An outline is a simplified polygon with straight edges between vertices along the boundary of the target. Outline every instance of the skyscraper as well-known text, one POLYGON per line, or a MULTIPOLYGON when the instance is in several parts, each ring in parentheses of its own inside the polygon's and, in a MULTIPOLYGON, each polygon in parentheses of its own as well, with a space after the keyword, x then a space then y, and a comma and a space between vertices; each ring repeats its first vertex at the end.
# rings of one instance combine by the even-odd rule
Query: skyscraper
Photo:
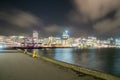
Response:
POLYGON ((64 31, 62 35, 62 39, 66 40, 70 37, 69 36, 67 29, 66 31, 64 31))
POLYGON ((38 41, 38 37, 39 39, 38 35, 39 35, 37 31, 33 31, 33 39, 36 44, 38 41))

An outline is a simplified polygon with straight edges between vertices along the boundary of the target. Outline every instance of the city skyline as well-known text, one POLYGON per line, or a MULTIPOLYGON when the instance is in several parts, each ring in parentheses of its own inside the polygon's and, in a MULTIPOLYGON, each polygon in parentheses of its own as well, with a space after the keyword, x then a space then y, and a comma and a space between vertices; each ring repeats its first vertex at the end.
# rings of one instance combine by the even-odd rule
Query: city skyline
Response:
POLYGON ((83 0, 73 0, 75 1, 69 0, 45 0, 47 1, 41 0, 32 1, 34 0, 28 0, 14 1, 16 0, 11 1, 7 0, 3 0, 0 4, 0 35, 20 35, 18 34, 30 35, 31 34, 33 30, 37 30, 40 34, 40 35, 44 37, 53 36, 57 36, 61 35, 64 30, 68 30, 71 36, 75 37, 86 36, 95 36, 101 38, 115 37, 119 37, 120 33, 119 34, 120 28, 119 30, 120 21, 119 17, 120 13, 120 5, 119 7, 120 2, 119 0, 115 0, 114 2, 111 0, 90 0, 92 1, 87 0, 81 1, 83 0))
POLYGON ((15 36, 16 35, 12 36, 0 36, 0 38, 1 48, 6 47, 25 47, 29 48, 32 47, 36 48, 41 47, 69 47, 84 48, 120 48, 120 38, 112 38, 112 37, 105 40, 101 40, 98 38, 94 36, 82 37, 75 38, 70 36, 69 33, 69 31, 65 30, 61 36, 52 36, 46 37, 42 38, 44 37, 39 37, 39 33, 37 31, 33 31, 32 36, 21 36, 23 35, 15 36))

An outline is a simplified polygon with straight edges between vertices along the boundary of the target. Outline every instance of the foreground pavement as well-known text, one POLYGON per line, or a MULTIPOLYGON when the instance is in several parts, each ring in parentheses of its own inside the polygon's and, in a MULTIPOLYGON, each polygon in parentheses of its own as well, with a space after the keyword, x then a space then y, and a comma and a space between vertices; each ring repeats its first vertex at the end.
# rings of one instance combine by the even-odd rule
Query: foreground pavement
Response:
POLYGON ((30 56, 23 53, 21 53, 16 50, 0 50, 0 80, 100 80, 102 79, 95 78, 91 76, 85 75, 81 73, 82 74, 79 74, 71 70, 58 66, 48 62, 46 62, 42 60, 30 57, 30 56))

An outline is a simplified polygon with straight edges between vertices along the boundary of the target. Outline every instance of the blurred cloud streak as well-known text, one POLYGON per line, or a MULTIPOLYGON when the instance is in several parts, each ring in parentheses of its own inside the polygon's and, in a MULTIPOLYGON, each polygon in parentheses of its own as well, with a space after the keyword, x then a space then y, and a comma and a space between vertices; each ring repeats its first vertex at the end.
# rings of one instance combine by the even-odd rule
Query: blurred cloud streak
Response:
POLYGON ((53 24, 51 25, 46 25, 48 26, 44 27, 44 30, 51 33, 52 32, 57 32, 65 30, 63 29, 65 28, 59 25, 53 24))
POLYGON ((15 26, 20 27, 24 27, 22 28, 27 27, 32 27, 32 26, 41 24, 41 20, 37 17, 30 13, 18 10, 9 10, 11 11, 7 10, 5 11, 0 11, 0 20, 15 26))
POLYGON ((115 30, 119 28, 120 26, 120 0, 74 0, 74 3, 75 11, 72 11, 72 14, 71 11, 69 17, 74 21, 78 23, 89 23, 91 21, 93 23, 93 27, 96 31, 97 32, 100 34, 104 34, 104 33, 112 31, 110 30, 115 30))

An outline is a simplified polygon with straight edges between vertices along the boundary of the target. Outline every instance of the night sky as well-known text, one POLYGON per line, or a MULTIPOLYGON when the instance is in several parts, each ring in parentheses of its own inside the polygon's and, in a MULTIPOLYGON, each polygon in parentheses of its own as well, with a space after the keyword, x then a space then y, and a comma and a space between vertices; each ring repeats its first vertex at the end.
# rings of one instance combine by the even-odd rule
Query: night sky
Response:
POLYGON ((113 37, 119 37, 120 35, 120 0, 75 0, 18 0, 1 0, 0 3, 0 35, 28 35, 30 36, 34 30, 37 30, 39 33, 41 37, 56 36, 61 36, 64 31, 67 30, 69 31, 70 36, 75 37, 92 36, 96 36, 100 38, 113 37))

